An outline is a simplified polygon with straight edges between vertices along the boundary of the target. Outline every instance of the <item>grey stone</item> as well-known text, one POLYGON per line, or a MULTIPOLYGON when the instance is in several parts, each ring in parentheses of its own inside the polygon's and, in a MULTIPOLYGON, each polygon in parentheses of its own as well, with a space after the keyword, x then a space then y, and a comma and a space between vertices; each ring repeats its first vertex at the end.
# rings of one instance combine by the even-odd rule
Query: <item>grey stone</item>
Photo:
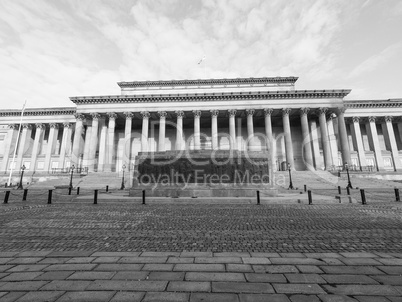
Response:
POLYGON ((288 279, 290 283, 311 283, 322 284, 327 282, 319 275, 317 274, 285 274, 286 278, 288 279))
POLYGON ((256 283, 234 282, 212 282, 212 292, 236 293, 274 293, 274 289, 273 288, 270 284, 264 283, 256 283))
POLYGON ((299 272, 296 267, 297 266, 287 265, 253 265, 252 267, 256 273, 297 273, 299 272))
POLYGON ((173 270, 176 271, 225 271, 225 265, 223 264, 176 264, 173 270))
POLYGON ((246 280, 243 274, 239 273, 223 273, 201 272, 187 272, 185 276, 185 280, 188 281, 216 281, 237 282, 245 282, 246 280))
POLYGON ((167 257, 122 257, 119 261, 119 263, 160 263, 166 263, 167 259, 167 257))
POLYGON ((1 281, 27 281, 35 279, 37 277, 43 273, 44 272, 15 272, 17 273, 12 273, 2 279, 1 281))
POLYGON ((42 301, 51 302, 56 300, 58 298, 63 294, 64 294, 64 291, 54 291, 50 292, 29 292, 23 296, 19 299, 18 298, 18 302, 23 302, 42 301))
POLYGON ((20 282, 7 282, 1 287, 1 291, 33 291, 37 290, 43 286, 48 282, 44 281, 22 281, 20 282))
POLYGON ((49 271, 51 272, 46 272, 35 278, 35 280, 53 281, 54 280, 63 280, 68 279, 66 278, 75 272, 71 271, 49 271))
POLYGON ((91 271, 86 271, 84 272, 76 272, 67 278, 69 280, 88 280, 107 279, 111 279, 115 274, 115 272, 111 272, 91 271))
POLYGON ((248 282, 258 282, 277 283, 286 283, 286 279, 284 275, 282 274, 264 274, 250 273, 246 273, 245 276, 248 282))
POLYGON ((336 275, 327 274, 322 276, 328 283, 333 284, 378 284, 378 282, 371 278, 365 275, 350 275, 338 274, 336 275))
POLYGON ((147 271, 172 271, 174 266, 174 264, 150 264, 148 263, 147 265, 146 263, 142 269, 142 270, 147 271))
POLYGON ((84 290, 90 285, 90 281, 85 281, 79 280, 81 281, 73 280, 54 280, 56 281, 52 281, 41 288, 41 290, 50 291, 80 291, 84 290))
POLYGON ((201 282, 181 281, 170 281, 167 289, 168 291, 183 292, 210 292, 211 290, 211 283, 209 282, 201 282))
POLYGON ((117 292, 110 301, 111 302, 140 302, 143 298, 145 294, 145 292, 117 292))
POLYGON ((240 294, 239 296, 240 302, 286 302, 290 302, 286 295, 280 294, 240 294))
POLYGON ((238 296, 235 294, 205 293, 192 293, 190 297, 190 302, 238 302, 238 296))
POLYGON ((359 274, 363 275, 378 274, 383 274, 383 272, 382 272, 375 267, 367 266, 322 266, 320 267, 325 273, 330 274, 347 274, 354 275, 359 274))
POLYGON ((185 272, 151 272, 149 275, 148 279, 150 280, 169 281, 182 281, 184 280, 185 272))
POLYGON ((57 302, 106 302, 110 300, 112 298, 115 293, 114 291, 89 291, 91 292, 84 291, 86 292, 80 291, 77 291, 73 292, 69 292, 65 293, 62 297, 57 300, 57 302))
POLYGON ((98 271, 140 271, 144 265, 145 264, 100 264, 93 270, 98 271))
POLYGON ((229 272, 253 272, 252 266, 248 264, 226 264, 226 270, 229 272))
POLYGON ((297 293, 306 294, 325 294, 325 292, 319 285, 315 284, 279 284, 275 283, 273 285, 277 293, 290 294, 299 294, 297 293))
POLYGON ((221 256, 223 257, 212 257, 214 258, 206 257, 196 257, 194 263, 212 264, 217 263, 223 263, 221 264, 230 263, 243 263, 242 260, 242 258, 238 257, 225 257, 221 256))
POLYGON ((185 293, 181 293, 165 292, 161 293, 155 292, 147 292, 142 302, 187 302, 189 299, 189 294, 185 293))
POLYGON ((115 280, 143 280, 147 279, 149 272, 143 271, 119 271, 114 275, 112 279, 115 280))
POLYGON ((395 296, 399 294, 396 289, 389 285, 336 285, 338 286, 323 285, 328 292, 330 293, 342 295, 364 295, 387 296, 395 296))
POLYGON ((72 271, 70 270, 77 271, 84 271, 91 270, 97 266, 96 264, 52 264, 54 265, 50 265, 43 270, 46 271, 59 271, 57 270, 64 271, 72 271))
POLYGON ((167 281, 134 281, 112 280, 96 280, 91 283, 86 290, 116 290, 121 291, 119 290, 145 291, 164 291, 167 285, 167 281))

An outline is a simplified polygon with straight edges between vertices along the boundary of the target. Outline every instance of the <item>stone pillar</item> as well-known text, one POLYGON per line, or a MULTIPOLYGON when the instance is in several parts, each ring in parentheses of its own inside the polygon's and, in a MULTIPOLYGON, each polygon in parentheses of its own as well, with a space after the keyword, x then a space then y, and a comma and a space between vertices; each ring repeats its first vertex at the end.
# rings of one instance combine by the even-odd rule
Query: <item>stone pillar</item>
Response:
POLYGON ((212 150, 217 150, 219 149, 218 140, 218 131, 217 118, 219 114, 219 110, 211 110, 211 136, 212 150))
POLYGON ((65 165, 65 157, 67 152, 70 148, 71 138, 71 123, 66 122, 62 124, 64 125, 63 130, 62 142, 60 152, 59 163, 59 167, 60 169, 64 169, 65 165))
POLYGON ((242 120, 240 116, 239 118, 237 118, 237 150, 241 151, 245 151, 243 149, 243 144, 242 127, 242 120))
POLYGON ((132 125, 132 120, 133 116, 134 116, 132 112, 124 112, 125 118, 125 133, 123 151, 123 163, 126 167, 128 170, 130 166, 131 154, 131 149, 132 151, 131 145, 132 125))
POLYGON ((267 109, 264 109, 265 121, 265 131, 267 142, 267 146, 270 158, 270 164, 274 172, 275 171, 276 171, 275 157, 276 153, 275 146, 276 145, 273 138, 272 125, 271 114, 272 116, 273 109, 269 108, 265 108, 267 109))
POLYGON ((334 166, 338 166, 338 149, 337 142, 334 130, 333 119, 335 118, 335 114, 331 114, 327 120, 327 125, 329 142, 331 151, 332 162, 334 166))
POLYGON ((104 170, 105 165, 106 161, 106 147, 107 131, 107 127, 105 122, 105 118, 101 118, 99 121, 99 124, 101 131, 100 131, 99 148, 98 164, 97 171, 99 172, 103 172, 104 170))
POLYGON ((380 146, 377 130, 375 121, 376 117, 372 116, 368 118, 369 123, 370 124, 366 125, 366 129, 369 135, 369 140, 373 148, 373 150, 375 154, 376 166, 378 171, 380 171, 384 170, 384 164, 380 146))
POLYGON ((247 118, 247 124, 248 138, 247 137, 248 144, 248 150, 253 151, 254 149, 254 132, 253 119, 253 115, 255 111, 254 109, 248 109, 246 110, 247 118))
POLYGON ((196 150, 200 150, 201 146, 200 141, 200 121, 201 111, 199 110, 193 110, 194 118, 194 149, 196 150))
POLYGON ((363 167, 367 166, 366 158, 365 153, 363 142, 361 134, 359 119, 359 117, 355 116, 353 118, 353 129, 354 139, 357 147, 360 169, 362 170, 363 167))
POLYGON ((177 117, 176 130, 176 150, 184 150, 185 148, 184 139, 183 126, 183 122, 184 112, 179 110, 180 111, 175 111, 177 117))
POLYGON ((33 171, 37 170, 36 169, 36 163, 38 154, 40 149, 39 149, 43 141, 44 132, 43 130, 45 127, 45 125, 41 123, 38 123, 34 126, 36 126, 36 130, 34 142, 31 157, 30 170, 33 171))
POLYGON ((6 139, 5 144, 3 159, 1 165, 1 171, 7 171, 8 169, 8 162, 11 154, 13 154, 17 137, 18 131, 18 125, 14 124, 9 124, 11 125, 8 125, 9 130, 8 130, 6 139))
POLYGON ((149 123, 150 113, 146 111, 144 111, 140 113, 143 119, 142 126, 141 146, 141 151, 144 152, 148 152, 148 133, 149 123))
POLYGON ((98 134, 99 122, 100 114, 96 113, 91 113, 92 121, 91 133, 88 157, 88 167, 90 172, 96 171, 95 170, 96 156, 96 152, 98 145, 98 134))
POLYGON ((117 114, 113 112, 112 112, 107 113, 107 114, 109 118, 107 134, 107 154, 105 167, 104 171, 110 172, 112 171, 113 159, 114 154, 115 128, 115 122, 117 115, 117 114))
POLYGON ((49 132, 47 148, 45 156, 44 169, 46 171, 50 171, 51 169, 51 161, 52 155, 54 152, 55 146, 57 141, 59 125, 55 123, 50 123, 50 128, 49 132))
POLYGON ((165 142, 166 124, 166 120, 167 112, 161 111, 159 111, 158 114, 160 118, 159 128, 159 132, 158 151, 160 152, 164 152, 166 151, 165 142))
POLYGON ((75 114, 76 122, 75 126, 75 130, 73 142, 72 161, 71 165, 75 164, 75 168, 79 166, 80 155, 81 149, 80 143, 81 145, 81 136, 83 132, 83 124, 84 116, 81 114, 75 114))
POLYGON ((311 132, 310 132, 312 144, 312 150, 313 158, 315 165, 315 169, 318 170, 322 170, 324 165, 323 161, 322 160, 320 151, 319 146, 317 124, 315 119, 310 119, 309 122, 311 132))
POLYGON ((332 164, 332 159, 329 141, 328 136, 327 126, 326 117, 327 108, 319 108, 319 120, 321 136, 322 145, 324 158, 325 170, 329 170, 333 163, 332 164))
POLYGON ((401 169, 401 162, 400 162, 398 150, 394 132, 392 122, 392 116, 386 116, 385 119, 386 126, 386 130, 389 141, 391 147, 392 157, 394 165, 394 170, 396 171, 400 171, 401 169))
POLYGON ((238 112, 234 109, 230 109, 229 111, 228 109, 229 117, 229 126, 230 144, 230 148, 231 150, 235 150, 236 148, 236 137, 235 120, 236 112, 238 112))
POLYGON ((20 168, 23 164, 23 156, 26 150, 25 151, 25 146, 28 139, 30 139, 31 125, 29 124, 23 124, 22 127, 23 128, 19 141, 18 145, 19 144, 17 153, 16 170, 19 170, 20 168))
POLYGON ((310 137, 310 134, 308 122, 308 113, 310 109, 308 108, 301 108, 300 112, 301 116, 301 122, 302 138, 303 140, 302 145, 303 159, 307 169, 311 171, 315 171, 314 167, 312 151, 311 145, 312 141, 310 137))
POLYGON ((84 142, 83 155, 83 165, 87 168, 88 168, 90 164, 89 159, 89 152, 91 141, 92 129, 92 125, 87 125, 84 142))
POLYGON ((351 162, 351 158, 346 127, 344 116, 345 108, 339 108, 338 117, 339 136, 342 155, 342 165, 344 166, 347 162, 350 166, 351 162))
POLYGON ((283 110, 282 108, 283 116, 283 125, 285 137, 286 158, 287 164, 290 164, 292 170, 295 170, 294 163, 293 147, 292 142, 291 132, 289 116, 291 109, 289 108, 284 108, 283 110))

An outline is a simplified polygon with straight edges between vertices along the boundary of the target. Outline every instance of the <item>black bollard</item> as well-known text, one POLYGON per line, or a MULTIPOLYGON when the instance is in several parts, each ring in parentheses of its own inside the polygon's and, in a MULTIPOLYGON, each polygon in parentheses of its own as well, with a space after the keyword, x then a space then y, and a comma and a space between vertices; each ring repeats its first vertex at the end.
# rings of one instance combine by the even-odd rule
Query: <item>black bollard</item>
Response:
POLYGON ((52 191, 54 190, 49 190, 48 193, 48 204, 51 204, 52 202, 52 191))
POLYGON ((8 202, 9 197, 10 193, 10 191, 6 191, 5 194, 4 200, 4 204, 7 204, 8 202))
POLYGON ((109 186, 107 184, 106 188, 106 192, 110 191, 109 190, 109 186))
POLYGON ((346 187, 347 191, 347 195, 350 195, 350 188, 348 187, 346 187))
POLYGON ((260 205, 260 191, 257 190, 257 205, 260 205))
POLYGON ((308 195, 308 202, 310 206, 312 203, 312 195, 311 190, 309 190, 307 191, 308 195))
POLYGON ((97 204, 98 192, 98 190, 94 190, 94 204, 97 204))
POLYGON ((5 186, 6 189, 8 187, 8 183, 6 181, 5 186))
POLYGON ((394 188, 396 201, 399 202, 400 202, 399 188, 398 190, 398 188, 394 188))
POLYGON ((145 199, 145 190, 142 190, 142 204, 146 205, 144 204, 146 204, 145 199))
POLYGON ((80 193, 80 187, 77 187, 77 195, 81 194, 80 193))
POLYGON ((364 189, 360 189, 362 204, 363 205, 367 204, 366 203, 366 200, 365 193, 364 189))
POLYGON ((72 188, 70 186, 68 190, 68 195, 71 195, 72 188))
POLYGON ((341 194, 341 186, 338 186, 338 194, 341 194))
POLYGON ((24 189, 23 197, 22 200, 25 201, 26 201, 27 196, 28 192, 28 189, 24 189))
POLYGON ((304 192, 307 192, 307 185, 304 185, 304 192))

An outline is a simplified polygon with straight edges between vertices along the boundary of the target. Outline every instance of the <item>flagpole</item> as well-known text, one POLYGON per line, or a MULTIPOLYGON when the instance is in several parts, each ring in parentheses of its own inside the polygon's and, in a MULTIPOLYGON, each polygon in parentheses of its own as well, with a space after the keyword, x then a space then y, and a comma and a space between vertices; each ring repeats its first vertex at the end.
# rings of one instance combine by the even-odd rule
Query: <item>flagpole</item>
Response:
POLYGON ((17 138, 14 150, 13 159, 11 163, 10 172, 8 180, 7 186, 10 186, 14 163, 15 163, 15 158, 19 141, 20 134, 22 123, 23 116, 26 104, 26 99, 25 102, 22 108, 21 115, 18 132, 17 134, 17 138))

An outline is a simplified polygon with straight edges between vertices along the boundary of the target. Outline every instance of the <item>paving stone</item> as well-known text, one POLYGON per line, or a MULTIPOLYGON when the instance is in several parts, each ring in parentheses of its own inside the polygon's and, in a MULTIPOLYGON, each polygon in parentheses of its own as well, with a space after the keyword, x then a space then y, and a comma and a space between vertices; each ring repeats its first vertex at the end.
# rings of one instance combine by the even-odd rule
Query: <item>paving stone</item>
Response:
POLYGON ((89 286, 91 282, 89 281, 85 281, 79 280, 81 281, 73 280, 54 280, 42 287, 40 290, 47 291, 80 291, 84 290, 89 286))
POLYGON ((250 257, 248 258, 242 258, 244 264, 271 264, 271 263, 268 258, 254 257, 250 257))
POLYGON ((397 286, 393 287, 400 293, 398 294, 402 296, 402 286, 397 286))
POLYGON ((180 253, 180 257, 189 257, 193 258, 198 257, 212 257, 213 255, 213 253, 211 252, 199 252, 193 251, 195 252, 186 251, 184 251, 180 253))
POLYGON ((145 292, 117 292, 110 301, 111 302, 140 302, 143 298, 145 296, 145 292))
POLYGON ((320 302, 320 299, 315 295, 291 295, 290 298, 291 302, 320 302))
POLYGON ((0 273, 0 279, 8 275, 10 273, 0 273))
POLYGON ((278 257, 282 257, 278 254, 280 253, 271 252, 273 253, 259 252, 252 252, 250 253, 251 257, 264 257, 269 258, 278 257))
POLYGON ((0 258, 0 264, 4 264, 13 259, 14 258, 0 258))
POLYGON ((19 253, 13 256, 16 257, 44 257, 53 252, 51 251, 26 251, 19 253))
POLYGON ((274 283, 273 286, 274 287, 276 292, 278 293, 289 294, 299 294, 297 293, 306 294, 324 294, 325 292, 319 285, 315 284, 284 284, 274 283))
MULTIPOLYGON (((354 259, 352 258, 322 258, 321 260, 325 262, 325 264, 330 265, 345 265, 344 262, 340 261, 343 259, 354 259)), ((367 259, 372 259, 370 258, 364 258, 367 259)))
POLYGON ((402 259, 400 258, 376 258, 376 260, 377 260, 383 264, 383 265, 402 266, 402 259))
POLYGON ((142 253, 140 252, 96 252, 89 255, 92 257, 130 257, 137 257, 142 253))
POLYGON ((402 276, 384 275, 372 275, 370 277, 379 282, 383 284, 394 285, 402 285, 402 276))
POLYGON ((290 283, 311 283, 322 284, 327 283, 320 275, 316 274, 285 274, 286 277, 290 283))
POLYGON ((175 271, 221 271, 225 271, 225 265, 223 264, 176 264, 173 269, 175 271))
POLYGON ((250 253, 246 252, 215 252, 214 255, 214 257, 240 257, 238 258, 245 257, 250 257, 250 253))
POLYGON ((351 258, 365 258, 365 257, 369 258, 373 258, 377 257, 374 253, 362 252, 343 252, 339 253, 344 257, 351 258))
POLYGON ((143 271, 119 271, 114 275, 112 279, 115 280, 144 280, 148 278, 149 272, 143 271))
POLYGON ((167 283, 166 281, 134 281, 112 280, 96 280, 91 283, 86 290, 116 290, 121 291, 119 290, 143 291, 163 291, 166 289, 167 283))
POLYGON ((194 257, 169 257, 167 261, 167 263, 172 263, 176 264, 181 263, 194 263, 194 257))
POLYGON ((374 254, 375 254, 381 258, 394 258, 393 256, 388 253, 378 252, 374 252, 374 254))
POLYGON ((207 257, 196 257, 194 261, 194 263, 198 263, 207 264, 212 263, 210 264, 219 263, 224 263, 222 264, 229 263, 243 263, 242 260, 242 258, 238 257, 225 257, 221 256, 223 257, 215 257, 211 258, 207 257))
POLYGON ((98 264, 55 264, 51 265, 47 266, 49 267, 44 268, 44 271, 59 271, 57 270, 64 271, 72 270, 75 271, 86 271, 94 269, 97 265, 98 264))
POLYGON ((28 265, 17 265, 6 271, 9 272, 30 272, 41 271, 49 265, 30 264, 26 264, 28 265))
POLYGON ((239 296, 240 302, 290 302, 286 295, 280 294, 239 294, 239 296))
POLYGON ((92 291, 90 292, 77 291, 73 292, 68 292, 58 299, 57 302, 72 302, 70 301, 77 302, 106 302, 110 300, 115 294, 115 292, 113 291, 92 291))
POLYGON ((323 265, 326 263, 317 259, 311 258, 270 258, 270 260, 272 263, 273 264, 277 264, 282 265, 280 264, 291 265, 323 265))
POLYGON ((390 300, 384 297, 374 296, 356 296, 353 298, 355 298, 360 302, 389 302, 390 300))
POLYGON ((0 272, 4 272, 12 268, 14 266, 12 265, 0 265, 0 272))
POLYGON ((0 292, 0 298, 3 296, 7 294, 7 292, 0 292))
POLYGON ((380 270, 375 267, 367 266, 322 266, 320 267, 325 273, 330 274, 349 274, 353 275, 358 274, 364 275, 377 274, 383 274, 380 270))
POLYGON ((256 273, 274 273, 272 274, 279 273, 297 273, 299 272, 296 267, 297 266, 289 265, 252 265, 253 268, 256 273))
POLYGON ((109 257, 103 256, 105 257, 98 257, 93 260, 92 263, 117 263, 118 261, 121 257, 109 257))
POLYGON ((171 281, 183 281, 185 276, 185 272, 151 272, 149 275, 148 280, 171 281))
POLYGON ((98 271, 140 271, 144 265, 145 264, 100 264, 93 270, 98 271))
POLYGON ((147 292, 143 300, 141 301, 146 302, 186 302, 189 300, 189 296, 191 296, 187 293, 179 293, 165 292, 161 293, 155 292, 147 292))
POLYGON ((306 265, 297 265, 297 269, 302 273, 315 273, 320 274, 324 273, 318 266, 306 265))
POLYGON ((226 264, 226 270, 229 272, 254 272, 254 271, 251 265, 247 264, 226 264))
POLYGON ((274 293, 274 289, 273 288, 270 284, 264 283, 260 283, 230 282, 212 282, 212 292, 238 293, 274 293))
POLYGON ((318 259, 327 258, 340 258, 344 256, 339 255, 341 254, 330 252, 323 252, 319 253, 304 253, 305 256, 309 258, 314 258, 318 259))
POLYGON ((119 261, 119 263, 166 263, 167 259, 167 257, 122 257, 119 261))
POLYGON ((1 291, 32 291, 37 290, 47 283, 46 281, 21 281, 19 282, 7 282, 2 286, 1 287, 1 291))
POLYGON ((290 258, 303 258, 307 257, 302 253, 296 252, 289 252, 284 253, 279 253, 281 257, 290 258))
POLYGON ((9 264, 33 264, 37 263, 43 259, 44 258, 36 257, 30 257, 26 258, 23 257, 19 258, 14 258, 6 263, 9 264))
POLYGON ((185 275, 185 280, 188 281, 216 281, 237 282, 245 282, 246 280, 243 274, 241 273, 223 273, 201 272, 187 272, 185 275))
POLYGON ((25 295, 27 293, 25 292, 8 292, 10 293, 5 293, 7 294, 1 297, 1 302, 13 302, 17 300, 19 298, 25 295))
POLYGON ((167 290, 169 291, 182 292, 210 292, 211 290, 211 283, 209 282, 201 282, 181 281, 172 281, 170 282, 169 282, 167 290))
POLYGON ((51 272, 46 272, 42 274, 35 278, 35 280, 42 280, 46 281, 46 280, 50 281, 57 280, 63 280, 68 279, 66 278, 75 272, 71 271, 49 271, 51 272))
POLYGON ((18 298, 18 302, 25 302, 40 301, 44 301, 49 302, 56 301, 60 296, 64 294, 64 291, 56 291, 52 292, 29 292, 23 296, 19 299, 18 298))
POLYGON ((144 257, 171 257, 169 256, 179 257, 181 253, 179 252, 144 252, 139 256, 144 257))
POLYGON ((148 263, 147 265, 146 263, 142 269, 142 270, 147 271, 172 271, 175 264, 150 264, 148 263))
POLYGON ((88 257, 95 252, 91 251, 54 251, 47 255, 46 257, 88 257))
POLYGON ((398 297, 391 296, 386 297, 392 302, 402 302, 402 296, 396 296, 398 297))
MULTIPOLYGON (((344 264, 349 265, 365 265, 367 266, 382 265, 380 262, 372 258, 343 258, 341 259, 340 259, 344 264)), ((395 259, 398 260, 402 260, 402 259, 395 259)))
POLYGON ((326 295, 318 295, 322 302, 358 302, 357 300, 347 296, 343 295, 330 295, 324 294, 326 295))
POLYGON ((248 282, 258 282, 277 283, 286 283, 287 281, 284 275, 282 274, 264 274, 250 273, 246 273, 245 276, 248 282))
POLYGON ((2 282, 7 281, 29 281, 34 279, 43 273, 44 272, 15 272, 17 273, 12 273, 5 277, 1 280, 2 282))
POLYGON ((96 258, 94 257, 74 257, 70 259, 65 263, 90 263, 96 258))
POLYGON ((402 267, 400 266, 378 266, 376 267, 387 274, 394 275, 402 275, 402 267))
POLYGON ((396 289, 389 285, 339 285, 335 286, 327 285, 322 286, 330 293, 342 295, 360 295, 391 296, 395 296, 399 294, 396 289))
POLYGON ((37 263, 39 264, 62 264, 66 262, 72 258, 66 257, 60 257, 58 258, 45 258, 42 260, 37 263))
POLYGON ((378 282, 371 278, 365 275, 348 275, 338 274, 336 275, 327 274, 322 276, 328 283, 333 284, 378 284, 378 282))
POLYGON ((13 257, 19 253, 20 252, 10 252, 0 251, 0 258, 4 258, 13 257))
POLYGON ((84 272, 76 272, 67 278, 69 280, 89 280, 106 279, 111 279, 115 274, 115 272, 111 272, 91 271, 86 271, 84 272))
POLYGON ((239 300, 237 295, 235 294, 229 294, 209 293, 192 293, 190 297, 190 302, 238 302, 239 300))

